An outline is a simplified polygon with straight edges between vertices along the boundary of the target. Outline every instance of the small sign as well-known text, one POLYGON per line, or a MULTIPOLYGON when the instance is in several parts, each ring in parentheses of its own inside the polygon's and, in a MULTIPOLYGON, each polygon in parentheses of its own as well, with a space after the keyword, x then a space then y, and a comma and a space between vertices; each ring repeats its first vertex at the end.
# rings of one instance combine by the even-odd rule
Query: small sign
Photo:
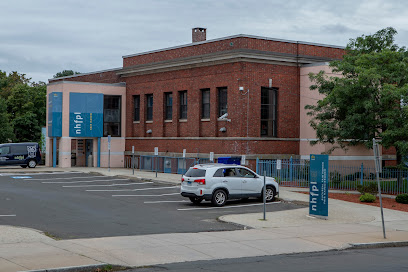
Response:
POLYGON ((326 219, 328 215, 328 182, 329 174, 328 170, 329 164, 329 155, 316 155, 312 154, 310 155, 309 192, 309 215, 313 216, 322 217, 326 219))
POLYGON ((242 155, 241 158, 241 163, 242 165, 246 165, 246 155, 242 155))
POLYGON ((108 135, 108 150, 112 149, 111 148, 111 135, 108 135))
POLYGON ((374 137, 373 140, 373 148, 375 160, 375 166, 376 172, 381 173, 382 171, 382 166, 380 154, 379 150, 379 146, 374 137))
POLYGON ((213 162, 214 162, 214 152, 210 152, 210 161, 213 162))
POLYGON ((29 179, 33 177, 28 176, 14 176, 11 178, 16 179, 29 179))
POLYGON ((279 158, 276 163, 276 168, 277 170, 281 170, 282 166, 282 162, 279 158))
POLYGON ((132 146, 132 154, 134 154, 134 146, 132 146))
POLYGON ((158 147, 155 147, 154 150, 154 155, 157 156, 158 156, 158 147))
POLYGON ((186 156, 186 149, 183 149, 183 158, 187 157, 186 156))

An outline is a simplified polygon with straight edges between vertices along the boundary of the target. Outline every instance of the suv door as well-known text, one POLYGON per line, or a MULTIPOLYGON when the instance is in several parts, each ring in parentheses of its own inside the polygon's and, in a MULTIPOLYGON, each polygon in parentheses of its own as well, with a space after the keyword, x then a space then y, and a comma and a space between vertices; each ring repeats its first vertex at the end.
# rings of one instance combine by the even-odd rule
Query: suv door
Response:
POLYGON ((241 189, 242 181, 235 167, 224 167, 226 168, 221 168, 216 171, 213 177, 213 181, 216 183, 221 183, 223 184, 225 188, 227 188, 229 192, 230 198, 240 198, 241 196, 241 189))
POLYGON ((242 182, 242 193, 243 197, 257 196, 262 192, 263 186, 263 182, 262 178, 259 178, 256 174, 249 170, 245 168, 237 168, 238 174, 240 175, 242 182))

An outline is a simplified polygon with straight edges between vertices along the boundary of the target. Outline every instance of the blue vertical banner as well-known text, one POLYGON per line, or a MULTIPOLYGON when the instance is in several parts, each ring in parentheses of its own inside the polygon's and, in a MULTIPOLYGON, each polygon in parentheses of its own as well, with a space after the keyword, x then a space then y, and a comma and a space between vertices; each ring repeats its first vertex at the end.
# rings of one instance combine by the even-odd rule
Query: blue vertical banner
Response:
POLYGON ((48 137, 61 137, 62 135, 62 92, 53 92, 49 94, 48 99, 48 137))
POLYGON ((329 155, 320 155, 310 154, 310 175, 309 184, 310 189, 309 194, 309 215, 327 218, 328 214, 328 195, 329 159, 329 155))
POLYGON ((103 94, 95 93, 70 93, 69 134, 70 137, 103 137, 103 94))

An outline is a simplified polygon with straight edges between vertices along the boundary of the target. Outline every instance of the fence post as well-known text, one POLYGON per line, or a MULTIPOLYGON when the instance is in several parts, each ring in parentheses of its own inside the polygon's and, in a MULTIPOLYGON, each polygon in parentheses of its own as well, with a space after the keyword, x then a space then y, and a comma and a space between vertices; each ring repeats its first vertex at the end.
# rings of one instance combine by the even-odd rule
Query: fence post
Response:
POLYGON ((259 170, 258 166, 259 162, 259 158, 257 156, 256 161, 256 173, 260 173, 257 171, 259 170))
POLYGON ((290 163, 289 174, 289 180, 292 181, 293 179, 293 159, 291 155, 290 159, 290 163))
POLYGON ((362 162, 361 167, 360 179, 360 183, 363 187, 363 181, 364 169, 363 164, 362 162))

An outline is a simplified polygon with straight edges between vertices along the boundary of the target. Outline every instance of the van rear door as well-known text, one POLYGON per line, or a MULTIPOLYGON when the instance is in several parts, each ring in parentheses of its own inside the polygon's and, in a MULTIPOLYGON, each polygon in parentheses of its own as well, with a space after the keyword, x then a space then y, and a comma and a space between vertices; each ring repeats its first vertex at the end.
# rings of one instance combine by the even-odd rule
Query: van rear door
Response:
POLYGON ((10 146, 6 145, 2 145, 1 147, 0 145, 0 165, 10 165, 8 164, 12 163, 11 158, 12 157, 11 155, 10 146))

